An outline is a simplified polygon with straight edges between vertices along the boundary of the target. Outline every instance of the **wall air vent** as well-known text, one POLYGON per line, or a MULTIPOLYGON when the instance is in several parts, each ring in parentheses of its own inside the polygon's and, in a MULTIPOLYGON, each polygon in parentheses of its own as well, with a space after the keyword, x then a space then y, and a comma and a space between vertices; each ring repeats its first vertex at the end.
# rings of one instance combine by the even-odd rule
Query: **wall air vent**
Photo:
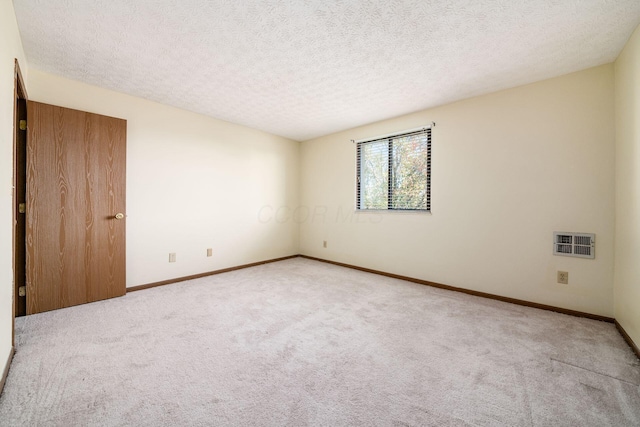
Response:
POLYGON ((553 255, 559 255, 595 259, 595 234, 587 233, 554 232, 553 237, 554 241, 553 246, 553 255))

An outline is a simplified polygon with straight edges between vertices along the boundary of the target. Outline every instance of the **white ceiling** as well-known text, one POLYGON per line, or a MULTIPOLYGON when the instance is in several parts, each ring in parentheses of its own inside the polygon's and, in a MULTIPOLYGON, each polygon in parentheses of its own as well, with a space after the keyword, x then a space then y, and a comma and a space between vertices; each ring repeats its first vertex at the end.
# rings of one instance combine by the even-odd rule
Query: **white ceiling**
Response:
POLYGON ((13 0, 29 66, 80 81, 215 117, 300 141, 489 92, 512 87, 614 61, 640 20, 640 0, 355 0, 335 1, 319 0, 13 0))

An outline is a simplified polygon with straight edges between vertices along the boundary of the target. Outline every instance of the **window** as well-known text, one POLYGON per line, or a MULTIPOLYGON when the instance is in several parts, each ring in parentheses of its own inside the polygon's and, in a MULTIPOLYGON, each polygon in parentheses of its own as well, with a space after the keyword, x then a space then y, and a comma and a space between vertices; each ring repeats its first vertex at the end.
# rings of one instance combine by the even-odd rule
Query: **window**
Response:
POLYGON ((430 211, 431 149, 431 127, 422 129, 365 141, 357 142, 357 210, 407 210, 430 211))

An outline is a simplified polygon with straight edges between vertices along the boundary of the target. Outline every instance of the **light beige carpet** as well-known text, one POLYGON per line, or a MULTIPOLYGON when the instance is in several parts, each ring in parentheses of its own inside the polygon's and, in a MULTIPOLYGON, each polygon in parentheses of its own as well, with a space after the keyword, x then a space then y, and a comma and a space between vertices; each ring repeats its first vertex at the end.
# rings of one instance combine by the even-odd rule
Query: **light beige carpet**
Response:
POLYGON ((421 426, 640 426, 640 363, 611 324, 498 302, 374 275, 304 259, 295 259, 128 294, 120 298, 17 319, 17 350, 0 404, 0 424, 4 426, 421 426))

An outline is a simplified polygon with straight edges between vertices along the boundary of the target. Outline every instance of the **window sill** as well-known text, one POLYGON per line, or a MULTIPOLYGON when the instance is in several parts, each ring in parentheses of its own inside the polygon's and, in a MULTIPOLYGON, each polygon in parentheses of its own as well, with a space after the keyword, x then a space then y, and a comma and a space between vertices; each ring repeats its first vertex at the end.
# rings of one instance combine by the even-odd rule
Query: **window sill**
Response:
POLYGON ((431 215, 433 211, 427 210, 421 210, 399 209, 355 209, 354 212, 357 213, 361 213, 368 214, 366 213, 377 214, 383 213, 400 214, 424 214, 431 215))

